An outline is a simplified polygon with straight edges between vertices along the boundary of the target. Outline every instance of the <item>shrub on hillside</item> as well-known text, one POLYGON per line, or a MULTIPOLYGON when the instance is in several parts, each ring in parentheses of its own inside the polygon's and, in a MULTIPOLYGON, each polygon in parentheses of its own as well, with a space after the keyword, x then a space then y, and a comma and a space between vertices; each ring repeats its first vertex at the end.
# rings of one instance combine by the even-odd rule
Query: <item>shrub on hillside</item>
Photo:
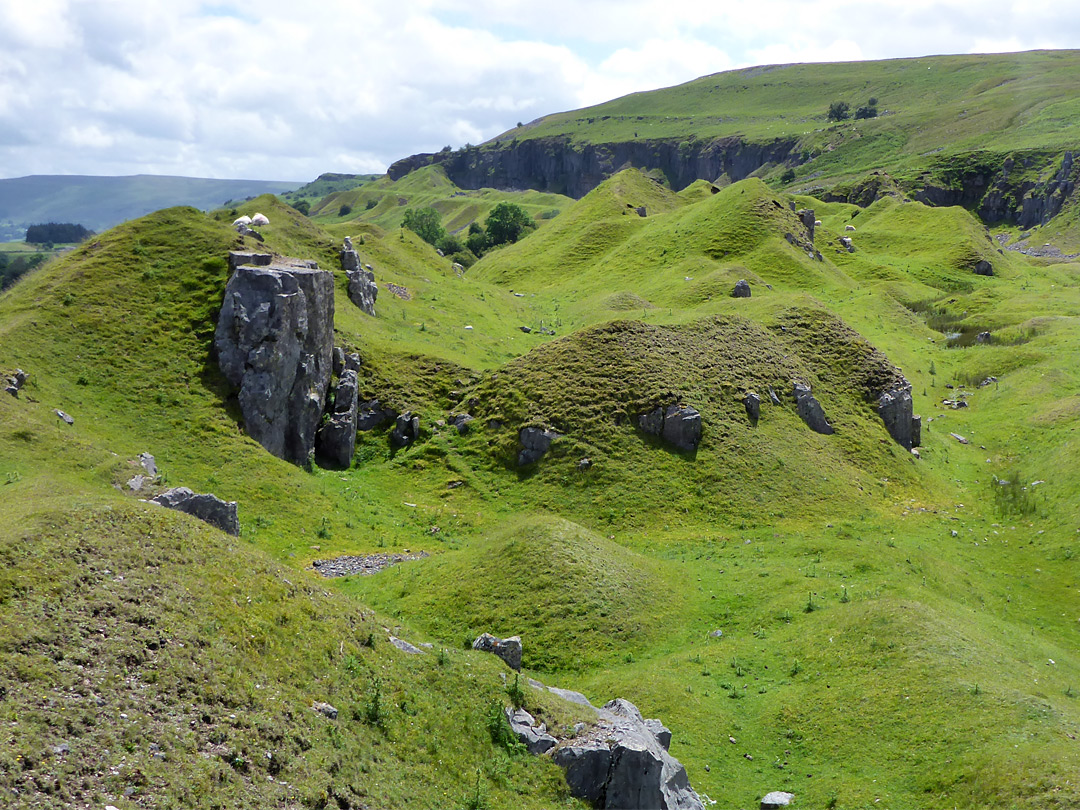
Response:
POLYGON ((847 119, 850 115, 850 106, 847 102, 839 101, 834 101, 830 106, 827 115, 828 121, 841 121, 847 119))
POLYGON ((534 221, 525 209, 515 203, 505 202, 500 202, 489 213, 485 223, 485 228, 489 244, 493 246, 516 242, 526 231, 535 227, 534 221))
POLYGON ((412 231, 425 241, 434 246, 445 236, 445 231, 441 224, 441 216, 432 206, 418 209, 408 209, 405 213, 402 225, 412 231))

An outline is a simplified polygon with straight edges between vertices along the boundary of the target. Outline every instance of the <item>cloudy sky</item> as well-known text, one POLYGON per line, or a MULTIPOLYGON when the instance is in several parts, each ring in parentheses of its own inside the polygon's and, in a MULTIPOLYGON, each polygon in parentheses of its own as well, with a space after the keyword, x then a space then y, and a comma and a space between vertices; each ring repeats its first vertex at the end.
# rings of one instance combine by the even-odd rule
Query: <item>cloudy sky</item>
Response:
POLYGON ((154 174, 305 181, 325 171, 382 172, 391 161, 415 152, 481 142, 523 121, 736 67, 802 61, 832 61, 1080 46, 1080 6, 1059 0, 754 0, 307 0, 208 0, 0 0, 0 178, 37 174, 154 174))

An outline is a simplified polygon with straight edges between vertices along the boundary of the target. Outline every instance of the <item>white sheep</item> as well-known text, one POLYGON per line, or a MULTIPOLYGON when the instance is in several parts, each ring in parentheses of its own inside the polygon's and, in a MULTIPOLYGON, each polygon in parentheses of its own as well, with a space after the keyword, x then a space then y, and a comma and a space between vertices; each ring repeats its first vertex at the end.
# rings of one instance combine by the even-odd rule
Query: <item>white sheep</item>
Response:
POLYGON ((246 226, 252 224, 252 218, 245 215, 236 219, 233 223, 234 227, 243 225, 246 226))
POLYGON ((269 220, 266 216, 261 213, 256 213, 251 219, 251 224, 256 225, 263 226, 270 225, 269 220))

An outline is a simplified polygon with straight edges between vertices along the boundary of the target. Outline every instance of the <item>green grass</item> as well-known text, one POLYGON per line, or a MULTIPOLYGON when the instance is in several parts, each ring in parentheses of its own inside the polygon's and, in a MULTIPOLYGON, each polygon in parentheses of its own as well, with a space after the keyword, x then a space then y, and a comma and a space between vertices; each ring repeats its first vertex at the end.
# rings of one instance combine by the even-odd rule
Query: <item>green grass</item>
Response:
POLYGON ((1074 102, 1067 99, 1079 71, 1077 51, 1036 51, 1012 54, 926 57, 865 62, 766 66, 712 74, 675 87, 629 95, 593 107, 552 115, 501 135, 496 142, 568 135, 575 142, 599 143, 659 139, 705 139, 737 135, 756 142, 790 137, 817 157, 799 170, 804 175, 829 164, 828 153, 841 144, 849 170, 870 170, 903 165, 947 144, 951 152, 993 147, 1000 150, 1068 148, 1075 139, 1074 102), (831 124, 825 118, 830 102, 845 99, 854 109, 872 97, 878 99, 879 117, 831 124))
MULTIPOLYGON (((335 268, 341 237, 349 235, 381 286, 374 319, 354 308, 337 271, 336 341, 362 354, 361 393, 421 413, 421 442, 393 453, 382 430, 361 436, 351 470, 307 472, 271 457, 241 432, 241 416, 211 356, 213 326, 227 274, 224 253, 240 243, 230 213, 171 209, 125 225, 33 272, 0 297, 0 369, 31 373, 20 399, 0 398, 0 510, 14 518, 0 526, 0 683, 6 684, 0 779, 27 807, 123 798, 126 787, 156 806, 293 804, 315 806, 331 795, 377 807, 462 806, 567 806, 561 775, 544 760, 518 757, 493 744, 483 712, 493 699, 508 702, 501 663, 463 648, 479 631, 522 635, 526 673, 601 701, 622 695, 667 724, 694 786, 724 806, 752 806, 767 789, 790 789, 804 807, 1066 807, 1075 804, 1080 671, 1076 648, 1077 426, 1080 421, 1080 264, 1002 253, 968 212, 883 200, 866 209, 798 197, 820 220, 811 257, 788 200, 754 178, 713 193, 701 184, 677 195, 632 171, 615 176, 517 244, 495 250, 462 276, 417 237, 390 224, 301 217, 270 197, 237 209, 267 213, 266 247, 335 268), (122 492, 140 451, 152 451, 168 482, 239 501, 243 535, 235 540, 122 492), (676 453, 634 430, 636 413, 677 398, 701 409, 704 435, 696 454, 676 453), (894 381, 897 367, 911 383, 924 438, 918 460, 890 440, 866 395, 894 381), (318 557, 408 549, 432 555, 367 578, 320 581, 306 568, 318 557), (792 379, 810 380, 838 433, 820 437, 801 424, 789 399, 792 379), (548 424, 564 435, 536 466, 516 468, 517 431, 526 424, 548 424), (992 331, 992 343, 953 349, 934 326, 992 331), (384 631, 447 651, 408 659, 386 644, 384 631), (764 397, 759 425, 750 426, 740 399, 750 387, 764 397), (478 417, 464 437, 438 422, 466 408, 478 417), (334 725, 308 708, 320 699, 342 712, 334 725), (265 778, 278 752, 286 788, 265 778), (737 279, 750 280, 753 298, 729 297, 737 279), (978 257, 994 263, 993 278, 970 272, 978 257), (62 758, 40 754, 67 740, 72 752, 62 758), (53 407, 76 417, 71 428, 54 418, 53 407), (945 407, 962 390, 969 408, 945 407), (555 336, 520 331, 544 324, 555 336), (770 406, 767 385, 786 400, 770 406)), ((575 719, 567 707, 526 688, 526 703, 558 728, 575 719)), ((432 196, 456 193, 431 175, 432 196)))

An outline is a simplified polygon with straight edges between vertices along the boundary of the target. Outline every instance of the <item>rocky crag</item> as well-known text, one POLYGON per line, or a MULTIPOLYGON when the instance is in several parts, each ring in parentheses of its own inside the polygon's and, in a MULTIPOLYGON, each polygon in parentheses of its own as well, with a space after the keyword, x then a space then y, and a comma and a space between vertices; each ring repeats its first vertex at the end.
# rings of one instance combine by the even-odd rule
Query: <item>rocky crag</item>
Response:
POLYGON ((309 262, 265 259, 260 255, 258 263, 241 263, 250 257, 231 257, 230 263, 237 265, 227 284, 215 336, 215 345, 221 370, 238 391, 238 399, 247 433, 274 455, 300 465, 308 465, 314 452, 316 434, 324 409, 332 368, 334 297, 332 275, 309 262))
POLYGON ((780 164, 799 159, 794 138, 760 143, 748 142, 737 136, 698 141, 652 140, 574 145, 567 137, 492 143, 457 151, 417 154, 398 161, 388 168, 389 179, 396 180, 415 170, 432 164, 441 165, 450 179, 461 188, 536 189, 580 198, 613 174, 629 167, 662 173, 672 188, 679 190, 699 179, 714 180, 725 176, 733 181, 744 179, 767 164, 780 164))

